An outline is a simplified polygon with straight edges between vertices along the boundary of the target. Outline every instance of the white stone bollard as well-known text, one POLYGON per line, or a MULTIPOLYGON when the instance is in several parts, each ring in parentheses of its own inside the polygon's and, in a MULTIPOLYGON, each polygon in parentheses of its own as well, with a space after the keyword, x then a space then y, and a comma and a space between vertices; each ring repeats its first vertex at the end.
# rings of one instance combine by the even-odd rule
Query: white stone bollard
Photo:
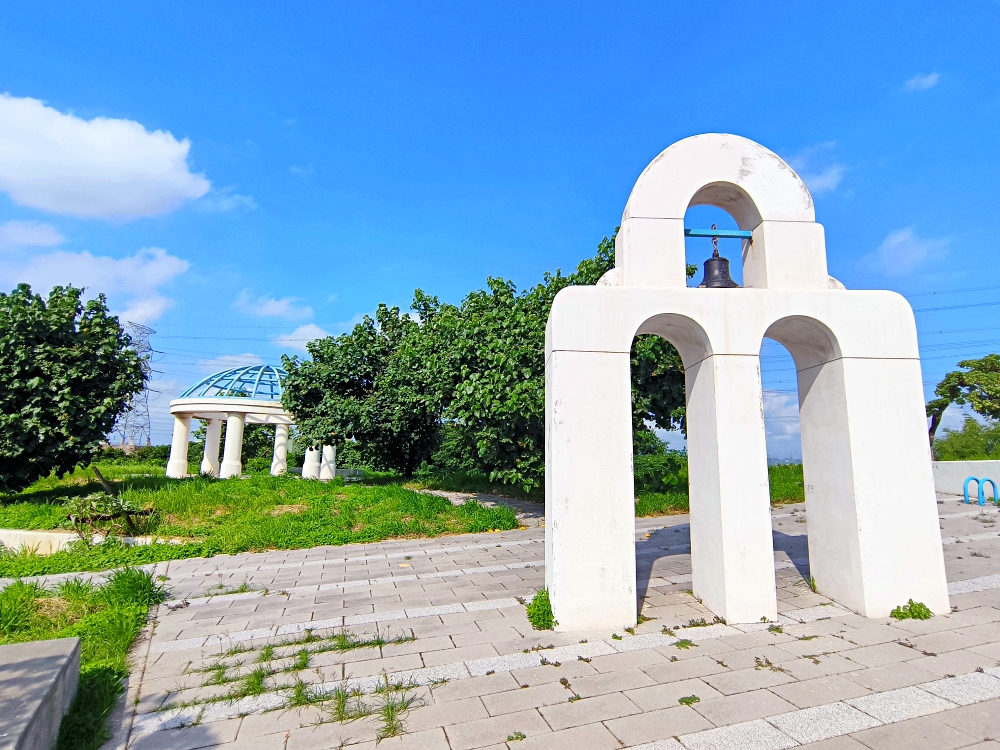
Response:
POLYGON ((322 457, 318 476, 319 480, 325 482, 332 481, 336 476, 336 450, 335 446, 324 445, 322 448, 322 457))
POLYGON ((305 452, 305 456, 302 471, 302 479, 319 479, 320 465, 320 450, 310 447, 305 452))

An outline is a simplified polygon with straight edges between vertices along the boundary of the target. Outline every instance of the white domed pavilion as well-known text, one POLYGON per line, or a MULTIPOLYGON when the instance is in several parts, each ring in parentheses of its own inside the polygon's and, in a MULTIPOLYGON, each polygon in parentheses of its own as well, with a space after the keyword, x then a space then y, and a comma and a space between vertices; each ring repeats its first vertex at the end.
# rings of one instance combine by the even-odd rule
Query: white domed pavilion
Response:
POLYGON ((170 457, 166 472, 168 477, 181 478, 188 474, 188 445, 192 418, 206 421, 206 439, 201 471, 222 478, 238 476, 242 473, 241 452, 245 424, 275 424, 275 440, 271 475, 286 473, 289 432, 289 426, 294 423, 293 417, 281 406, 282 384, 287 373, 270 365, 254 365, 226 370, 202 379, 170 402, 170 412, 175 418, 170 457), (222 421, 226 421, 226 438, 221 466, 219 460, 222 421))

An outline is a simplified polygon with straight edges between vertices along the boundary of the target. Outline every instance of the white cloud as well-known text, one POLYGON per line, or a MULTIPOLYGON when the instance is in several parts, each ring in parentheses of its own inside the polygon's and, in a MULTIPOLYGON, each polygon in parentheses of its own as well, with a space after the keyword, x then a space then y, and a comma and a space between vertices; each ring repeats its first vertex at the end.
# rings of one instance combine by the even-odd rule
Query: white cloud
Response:
POLYGON ((0 225, 0 251, 14 248, 37 247, 52 247, 60 245, 65 239, 54 227, 49 224, 32 221, 24 221, 12 220, 0 225))
POLYGON ((254 199, 250 196, 235 193, 233 187, 226 187, 212 191, 200 199, 195 205, 197 210, 204 213, 218 213, 233 210, 256 210, 258 207, 254 199))
POLYGON ((172 255, 162 248, 144 248, 132 256, 119 259, 106 256, 95 256, 86 251, 80 252, 59 251, 19 258, 19 262, 8 262, 0 266, 0 282, 9 287, 24 282, 31 284, 36 292, 46 295, 54 285, 70 285, 87 288, 89 296, 105 293, 113 310, 124 320, 145 323, 153 321, 172 305, 172 301, 158 292, 160 287, 187 271, 190 265, 187 261, 172 255))
POLYGON ((243 353, 245 354, 227 355, 223 355, 213 359, 207 360, 203 360, 199 362, 199 369, 208 374, 214 373, 229 369, 263 364, 263 360, 257 355, 253 353, 243 353))
POLYGON ((316 170, 312 164, 305 167, 302 167, 294 165, 289 167, 289 171, 290 173, 299 177, 305 179, 316 174, 316 170))
POLYGON ((317 325, 311 323, 299 327, 289 334, 280 335, 273 338, 273 341, 278 344, 295 350, 305 352, 307 343, 316 339, 323 338, 331 335, 317 325))
POLYGON ((806 184, 813 195, 818 195, 836 190, 840 184, 847 170, 847 166, 834 162, 832 155, 836 142, 828 142, 800 150, 796 155, 790 158, 788 162, 806 184))
POLYGON ((869 269, 886 275, 895 276, 908 274, 916 271, 928 261, 940 260, 945 256, 948 240, 944 238, 936 239, 919 238, 911 226, 891 231, 874 252, 866 255, 861 260, 861 265, 869 269))
POLYGON ((279 317, 291 320, 311 318, 314 310, 308 305, 299 305, 299 298, 293 297, 288 297, 277 299, 269 295, 264 295, 253 299, 247 290, 243 290, 237 298, 234 307, 244 313, 264 317, 279 317))
POLYGON ((210 183, 204 176, 190 171, 187 159, 191 144, 189 140, 178 141, 171 133, 160 130, 149 132, 140 123, 130 120, 99 117, 88 121, 59 111, 36 99, 0 94, 0 190, 8 193, 17 204, 51 212, 79 217, 123 221, 169 213, 187 201, 197 199, 209 191, 210 183))
POLYGON ((929 89, 937 85, 940 79, 940 75, 935 72, 925 75, 919 74, 910 79, 905 83, 904 88, 909 91, 921 91, 929 89))

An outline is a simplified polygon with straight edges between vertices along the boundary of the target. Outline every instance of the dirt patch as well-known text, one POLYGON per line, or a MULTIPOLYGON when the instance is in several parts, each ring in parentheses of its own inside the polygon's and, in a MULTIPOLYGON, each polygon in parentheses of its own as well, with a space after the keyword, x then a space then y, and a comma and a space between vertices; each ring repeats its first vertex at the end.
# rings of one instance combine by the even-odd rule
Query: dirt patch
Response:
POLYGON ((307 510, 308 506, 304 504, 289 504, 285 505, 278 505, 273 508, 270 515, 277 516, 292 513, 297 514, 305 512, 307 510))

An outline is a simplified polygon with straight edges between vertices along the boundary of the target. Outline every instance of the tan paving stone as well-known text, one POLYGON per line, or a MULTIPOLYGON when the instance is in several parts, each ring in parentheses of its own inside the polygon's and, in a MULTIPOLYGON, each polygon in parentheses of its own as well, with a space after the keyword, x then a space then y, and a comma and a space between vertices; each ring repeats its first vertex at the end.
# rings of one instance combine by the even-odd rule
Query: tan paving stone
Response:
POLYGON ((695 695, 702 701, 724 697, 720 693, 701 680, 693 679, 624 691, 624 695, 644 711, 652 711, 677 706, 680 698, 695 695))
POLYGON ((942 722, 939 716, 927 716, 919 718, 862 731, 851 736, 873 750, 950 750, 954 748, 966 747, 980 739, 953 728, 942 722))
POLYGON ((213 745, 233 742, 237 736, 241 720, 240 718, 203 725, 160 731, 133 737, 129 745, 129 750, 192 750, 213 745))
POLYGON ((564 750, 568 748, 575 750, 616 750, 620 747, 620 743, 610 731, 601 724, 598 723, 557 731, 550 734, 533 737, 517 743, 508 743, 508 747, 514 747, 518 750, 564 750))
POLYGON ((896 663, 913 660, 919 653, 893 642, 886 642, 875 645, 858 648, 844 654, 849 659, 863 666, 870 667, 876 667, 891 663, 896 663))
POLYGON ((535 709, 446 727, 445 731, 452 750, 471 750, 505 742, 507 737, 519 731, 528 737, 548 734, 552 731, 539 713, 535 709))
POLYGON ((747 669, 711 675, 704 677, 704 681, 721 693, 728 695, 764 688, 768 688, 796 681, 790 674, 765 668, 761 669, 747 669))
MULTIPOLYGON (((371 741, 349 746, 353 750, 415 750, 449 750, 448 740, 442 727, 433 729, 404 734, 400 736, 383 739, 379 742, 371 741)), ((218 750, 228 750, 228 748, 218 748, 218 750)), ((288 750, 297 750, 289 746, 288 750)))
POLYGON ((480 645, 468 646, 447 650, 434 651, 423 654, 423 665, 428 667, 486 658, 492 658, 498 655, 497 651, 489 644, 478 644, 480 645))
POLYGON ((482 696, 482 702, 491 717, 507 713, 514 713, 525 710, 561 703, 565 703, 576 693, 557 682, 527 688, 523 688, 482 696))
POLYGON ((650 712, 604 722, 606 727, 626 746, 655 741, 712 728, 712 724, 701 715, 688 706, 678 706, 650 712))
POLYGON ((415 707, 406 713, 404 723, 407 731, 418 731, 481 719, 490 718, 481 699, 477 697, 471 697, 465 699, 415 707))
POLYGON ((756 690, 709 700, 703 700, 691 707, 718 727, 767 717, 796 710, 796 707, 768 690, 756 690))
POLYGON ((976 671, 979 668, 989 668, 997 665, 995 659, 981 654, 963 650, 944 653, 931 657, 923 657, 912 660, 912 664, 926 670, 942 676, 950 674, 954 675, 976 671))
POLYGON ((580 677, 572 680, 575 692, 586 698, 593 696, 618 692, 625 690, 650 686, 655 684, 654 680, 641 670, 634 669, 617 672, 580 677))
POLYGON ((510 673, 505 672, 496 674, 451 681, 431 689, 436 703, 447 701, 455 701, 470 697, 481 696, 516 689, 520 687, 510 673))
POLYGON ((772 687, 770 691, 801 709, 869 694, 868 690, 857 684, 838 675, 834 675, 772 687))
POLYGON ((1000 699, 995 699, 940 713, 937 718, 942 722, 956 729, 981 739, 991 738, 1000 740, 1000 699))
POLYGON ((857 740, 850 736, 846 736, 835 737, 820 741, 815 743, 811 743, 801 746, 810 750, 867 750, 867 747, 857 740))
POLYGON ((322 710, 314 706, 308 706, 299 709, 270 712, 263 714, 253 714, 245 717, 239 729, 238 738, 262 736, 285 732, 311 726, 326 718, 322 710))
POLYGON ((567 702, 544 707, 538 710, 552 729, 557 730, 626 716, 642 712, 639 708, 622 694, 617 692, 589 698, 583 698, 572 703, 567 702))
POLYGON ((931 681, 941 676, 916 666, 912 661, 896 664, 889 664, 840 675, 872 691, 881 692, 915 685, 931 681))
POLYGON ((730 671, 727 667, 720 665, 716 659, 708 656, 665 663, 641 669, 654 680, 659 683, 663 683, 693 678, 730 671))

